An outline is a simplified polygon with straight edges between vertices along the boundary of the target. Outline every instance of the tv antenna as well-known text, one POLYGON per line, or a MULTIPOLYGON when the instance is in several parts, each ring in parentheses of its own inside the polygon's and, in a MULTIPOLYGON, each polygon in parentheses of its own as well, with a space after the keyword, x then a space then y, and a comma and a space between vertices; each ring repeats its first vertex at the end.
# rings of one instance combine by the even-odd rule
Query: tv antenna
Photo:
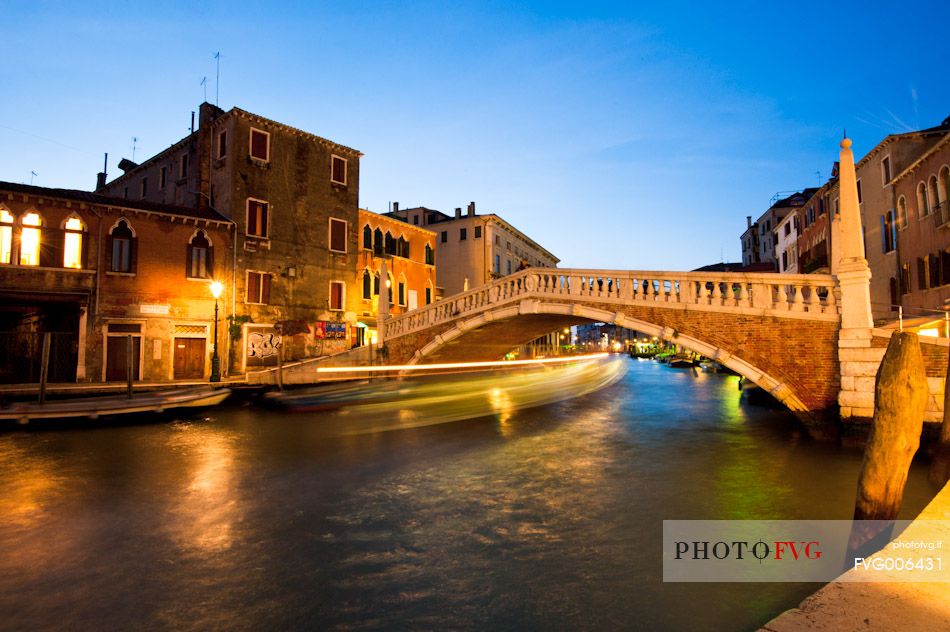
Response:
POLYGON ((200 83, 200 84, 203 88, 203 102, 207 102, 207 78, 203 77, 200 83))
POLYGON ((815 171, 818 183, 818 186, 821 187, 822 183, 821 175, 821 171, 819 170, 815 171))
POLYGON ((215 53, 214 58, 216 61, 216 82, 215 105, 218 106, 219 104, 219 93, 220 71, 220 53, 219 51, 215 53))
POLYGON ((31 175, 30 186, 31 184, 32 186, 34 177, 38 176, 38 174, 34 171, 31 170, 31 175))
POLYGON ((131 159, 133 163, 135 159, 135 157, 136 146, 138 139, 137 137, 132 137, 132 157, 131 159))

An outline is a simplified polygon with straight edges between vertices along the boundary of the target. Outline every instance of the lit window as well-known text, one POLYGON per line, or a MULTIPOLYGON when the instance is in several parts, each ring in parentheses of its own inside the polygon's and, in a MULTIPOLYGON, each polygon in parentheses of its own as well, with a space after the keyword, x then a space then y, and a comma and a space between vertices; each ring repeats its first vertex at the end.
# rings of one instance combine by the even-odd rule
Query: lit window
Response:
POLYGON ((128 273, 133 272, 133 244, 134 236, 128 224, 125 220, 120 220, 110 235, 111 243, 109 268, 111 272, 128 273))
POLYGON ((269 148, 270 134, 261 130, 251 128, 250 133, 250 146, 249 153, 251 158, 265 162, 269 161, 269 148))
POLYGON ((40 242, 40 227, 42 223, 40 216, 35 213, 29 213, 22 218, 21 223, 23 227, 21 231, 20 242, 20 265, 31 266, 39 266, 40 242))
POLYGON ((345 186, 347 183, 347 161, 343 158, 332 154, 331 159, 331 182, 345 186))
POLYGON ((64 267, 82 269, 82 253, 83 225, 80 219, 75 216, 66 221, 65 227, 63 261, 64 267))
POLYGON ((10 264, 12 261, 12 252, 13 216, 6 210, 0 208, 0 264, 10 264))
POLYGON ((204 231, 199 230, 188 245, 187 268, 187 276, 191 278, 207 279, 213 277, 213 250, 209 241, 204 231))
POLYGON ((254 271, 247 271, 246 299, 246 303, 259 304, 269 304, 271 277, 270 273, 254 271))
POLYGON ((246 233, 247 235, 259 237, 268 237, 268 225, 269 205, 266 201, 247 198, 247 210, 246 233))
POLYGON ((329 305, 331 311, 342 311, 344 308, 345 287, 343 282, 337 281, 330 281, 330 296, 329 305))
POLYGON ((364 226, 363 231, 362 237, 363 241, 362 246, 363 249, 372 250, 373 246, 373 242, 372 229, 368 224, 364 226))
POLYGON ((334 218, 330 218, 329 223, 329 247, 331 251, 344 253, 347 251, 346 244, 346 232, 347 225, 346 221, 334 218))

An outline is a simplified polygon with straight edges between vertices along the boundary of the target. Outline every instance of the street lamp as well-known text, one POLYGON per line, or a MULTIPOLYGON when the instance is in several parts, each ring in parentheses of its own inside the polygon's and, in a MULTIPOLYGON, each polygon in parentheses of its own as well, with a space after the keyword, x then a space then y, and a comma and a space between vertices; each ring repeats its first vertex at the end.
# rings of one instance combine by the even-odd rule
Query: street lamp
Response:
POLYGON ((211 292, 215 300, 214 313, 214 327, 213 352, 211 362, 211 369, 210 382, 221 382, 220 361, 218 354, 218 299, 222 292, 223 286, 219 281, 213 281, 210 286, 211 292))

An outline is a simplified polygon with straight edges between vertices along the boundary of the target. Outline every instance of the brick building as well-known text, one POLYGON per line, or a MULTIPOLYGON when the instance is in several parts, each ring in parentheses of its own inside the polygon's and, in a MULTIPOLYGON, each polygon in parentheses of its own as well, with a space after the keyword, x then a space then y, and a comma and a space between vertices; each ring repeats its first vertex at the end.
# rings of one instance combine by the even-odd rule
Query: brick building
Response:
POLYGON ((448 296, 479 286, 528 266, 541 267, 555 267, 560 260, 533 240, 496 214, 478 215, 475 210, 475 203, 471 201, 464 216, 461 208, 456 208, 454 217, 441 212, 423 207, 400 209, 397 202, 389 215, 412 225, 425 226, 438 234, 438 245, 436 261, 439 272, 439 282, 448 296))
POLYGON ((436 234, 430 230, 387 216, 359 209, 360 243, 356 274, 352 281, 355 291, 359 293, 360 305, 358 313, 359 323, 365 331, 357 332, 358 337, 357 344, 376 343, 381 291, 388 288, 389 302, 389 313, 395 315, 432 303, 438 298, 436 280, 436 234), (386 279, 380 278, 384 261, 386 269, 386 279))
POLYGON ((778 270, 776 249, 778 242, 778 237, 773 231, 788 214, 796 211, 814 193, 816 189, 807 189, 789 194, 777 193, 773 196, 770 207, 753 223, 751 217, 747 215, 747 229, 741 234, 743 265, 747 266, 761 263, 772 263, 773 269, 778 270))
POLYGON ((801 231, 797 242, 798 270, 802 273, 829 273, 831 264, 830 255, 832 232, 831 216, 836 212, 838 204, 838 162, 833 165, 831 178, 814 192, 796 212, 801 231))
POLYGON ((120 164, 125 173, 107 184, 100 173, 97 192, 111 196, 184 205, 200 213, 212 210, 233 221, 235 247, 219 265, 218 275, 226 275, 236 292, 226 311, 234 326, 231 371, 276 363, 275 349, 282 348, 285 358, 316 356, 345 350, 356 343, 357 314, 362 308, 361 295, 354 283, 359 258, 358 233, 359 161, 362 154, 354 149, 234 107, 227 112, 205 102, 199 108, 199 128, 164 151, 139 164, 124 159, 120 164))
MULTIPOLYGON (((42 334, 50 333, 50 382, 126 380, 128 339, 131 335, 133 379, 151 381, 208 380, 213 342, 214 299, 209 288, 223 257, 226 265, 232 232, 232 222, 210 209, 194 209, 140 200, 117 200, 86 192, 0 182, 0 374, 5 382, 38 382, 42 334)), ((219 299, 225 305, 232 299, 228 283, 219 299)))
POLYGON ((947 203, 950 190, 950 129, 940 140, 894 177, 890 184, 895 202, 895 211, 884 218, 884 240, 881 247, 893 249, 900 275, 895 279, 900 296, 896 302, 903 306, 906 316, 934 320, 941 316, 938 312, 947 308, 950 301, 950 208, 947 203))

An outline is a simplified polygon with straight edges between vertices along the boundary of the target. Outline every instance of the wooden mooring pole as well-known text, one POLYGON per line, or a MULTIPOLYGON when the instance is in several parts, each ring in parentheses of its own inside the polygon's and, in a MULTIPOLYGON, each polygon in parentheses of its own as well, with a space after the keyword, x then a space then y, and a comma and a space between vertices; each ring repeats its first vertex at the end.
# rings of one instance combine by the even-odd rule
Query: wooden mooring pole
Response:
POLYGON ((874 416, 859 477, 849 552, 859 556, 880 549, 889 539, 900 508, 910 464, 919 446, 928 392, 925 368, 917 334, 905 332, 894 332, 876 376, 874 416), (885 521, 862 524, 857 521, 885 521))
POLYGON ((939 436, 930 467, 928 479, 934 484, 942 488, 950 479, 950 358, 948 358, 948 370, 945 379, 943 418, 939 436))
POLYGON ((47 331, 43 336, 39 385, 39 389, 38 404, 45 404, 46 389, 48 378, 49 359, 51 342, 51 334, 47 331))
POLYGON ((134 356, 133 335, 127 335, 126 363, 127 367, 126 375, 127 379, 127 397, 132 399, 133 393, 134 361, 134 356))

